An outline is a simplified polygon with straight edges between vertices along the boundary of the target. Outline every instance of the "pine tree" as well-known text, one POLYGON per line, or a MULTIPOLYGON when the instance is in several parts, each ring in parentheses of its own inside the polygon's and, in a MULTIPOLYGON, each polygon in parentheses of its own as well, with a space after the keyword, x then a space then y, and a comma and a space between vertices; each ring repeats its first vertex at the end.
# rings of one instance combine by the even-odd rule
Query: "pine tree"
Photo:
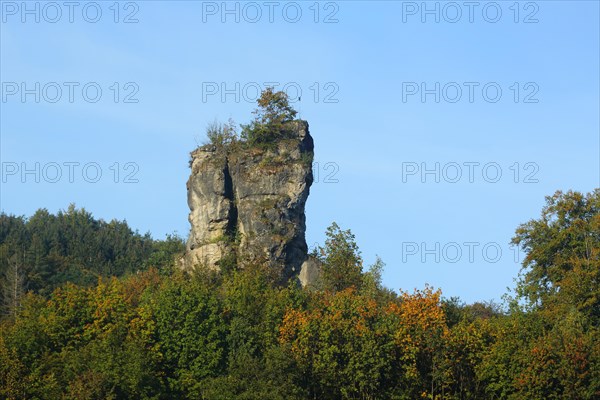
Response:
POLYGON ((4 313, 12 318, 16 317, 16 315, 20 307, 21 300, 25 292, 25 274, 22 261, 18 254, 16 254, 9 259, 9 264, 1 282, 1 288, 4 313))

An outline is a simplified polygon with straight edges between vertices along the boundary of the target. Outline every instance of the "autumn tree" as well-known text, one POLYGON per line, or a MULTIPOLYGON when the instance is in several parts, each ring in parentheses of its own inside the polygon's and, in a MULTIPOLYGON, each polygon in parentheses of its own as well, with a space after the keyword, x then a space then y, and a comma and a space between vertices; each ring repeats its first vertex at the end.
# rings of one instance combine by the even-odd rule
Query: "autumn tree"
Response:
POLYGON ((353 234, 334 223, 328 230, 325 245, 316 252, 323 265, 323 290, 304 290, 293 282, 283 287, 277 272, 259 259, 219 272, 200 269, 191 275, 168 267, 183 244, 176 236, 157 243, 132 232, 123 222, 95 220, 89 213, 72 208, 55 216, 42 209, 29 219, 0 215, 0 268, 3 275, 24 266, 28 283, 33 283, 38 291, 10 297, 14 318, 0 318, 0 399, 160 399, 164 398, 297 400, 304 399, 428 399, 432 400, 527 399, 600 399, 600 329, 598 325, 598 190, 591 194, 558 193, 549 198, 541 218, 520 226, 514 239, 527 253, 518 290, 522 297, 511 300, 507 310, 492 302, 462 303, 459 298, 442 299, 440 291, 427 286, 422 290, 391 292, 382 286, 383 262, 379 259, 363 273, 363 262, 353 234), (70 284, 63 281, 89 268, 93 269, 94 285, 81 278, 70 284), (102 274, 120 273, 121 277, 102 278, 102 274))
POLYGON ((393 368, 395 353, 394 332, 396 325, 384 316, 386 310, 369 297, 357 294, 353 287, 335 293, 327 292, 316 295, 315 302, 308 310, 290 309, 286 312, 280 330, 280 339, 282 346, 287 347, 303 373, 307 378, 306 382, 312 397, 321 399, 378 398, 385 398, 384 393, 393 386, 395 372, 393 368))

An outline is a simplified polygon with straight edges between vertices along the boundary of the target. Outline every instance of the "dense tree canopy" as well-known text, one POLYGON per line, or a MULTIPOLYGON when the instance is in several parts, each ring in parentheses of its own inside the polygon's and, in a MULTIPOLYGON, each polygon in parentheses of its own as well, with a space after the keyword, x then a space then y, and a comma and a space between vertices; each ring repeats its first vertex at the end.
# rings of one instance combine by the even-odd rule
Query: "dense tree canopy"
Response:
POLYGON ((162 269, 170 267, 176 254, 181 253, 184 249, 182 240, 175 236, 169 236, 163 241, 153 240, 149 234, 143 235, 133 231, 126 222, 113 220, 109 222, 96 219, 84 209, 77 209, 72 205, 65 211, 59 211, 55 216, 44 209, 37 210, 29 219, 0 213, 0 286, 4 300, 5 312, 9 312, 21 294, 27 291, 48 295, 56 288, 67 282, 85 286, 95 284, 99 277, 120 276, 142 270, 152 266, 162 269))
MULTIPOLYGON (((427 286, 420 290, 394 292, 381 286, 381 259, 366 272, 353 234, 333 223, 327 232, 327 242, 318 250, 326 271, 321 287, 306 290, 293 283, 283 287, 266 265, 254 264, 220 273, 199 268, 192 276, 163 266, 179 247, 169 240, 154 245, 154 251, 143 255, 140 266, 155 264, 160 268, 128 267, 141 272, 97 279, 94 285, 67 283, 56 286, 50 293, 29 291, 14 307, 14 315, 0 320, 0 399, 280 399, 407 399, 494 400, 600 399, 600 337, 593 300, 597 289, 598 219, 598 191, 591 194, 559 193, 550 198, 541 218, 519 227, 514 241, 525 248, 524 276, 518 290, 521 297, 504 308, 490 301, 466 305, 457 298, 443 299, 441 291, 427 286)), ((43 211, 29 220, 4 216, 6 223, 2 228, 3 246, 7 237, 35 256, 32 230, 41 228, 35 221, 66 218, 82 224, 76 232, 49 223, 36 238, 35 246, 58 247, 52 238, 86 235, 93 238, 105 223, 86 217, 86 212, 69 211, 80 216, 54 217, 43 211)), ((88 266, 74 242, 65 241, 66 251, 39 252, 42 261, 51 254, 88 266)), ((96 258, 105 264, 94 271, 115 271, 115 258, 96 258)), ((111 242, 124 239, 117 235, 104 239, 102 249, 122 248, 111 242)), ((50 269, 46 280, 62 271, 50 269)), ((8 259, 4 265, 20 265, 8 259)))

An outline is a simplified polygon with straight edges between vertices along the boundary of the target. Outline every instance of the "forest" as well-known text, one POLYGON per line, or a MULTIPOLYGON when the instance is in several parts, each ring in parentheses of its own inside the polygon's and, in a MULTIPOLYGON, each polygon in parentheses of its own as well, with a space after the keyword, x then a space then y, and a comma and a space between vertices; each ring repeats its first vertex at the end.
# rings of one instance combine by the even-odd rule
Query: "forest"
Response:
POLYGON ((527 254, 515 286, 501 304, 482 302, 465 304, 458 298, 445 298, 441 289, 428 286, 408 291, 387 289, 382 282, 383 261, 365 266, 354 235, 333 222, 326 232, 326 242, 314 252, 324 265, 320 285, 307 290, 292 282, 282 287, 269 269, 257 262, 219 273, 200 268, 190 275, 175 266, 184 248, 183 241, 174 235, 159 241, 131 230, 126 222, 97 220, 87 211, 72 206, 54 216, 42 208, 29 218, 0 215, 0 266, 3 300, 0 327, 0 399, 500 399, 599 399, 600 391, 600 189, 590 193, 558 192, 548 197, 540 216, 518 226, 512 241, 527 254))

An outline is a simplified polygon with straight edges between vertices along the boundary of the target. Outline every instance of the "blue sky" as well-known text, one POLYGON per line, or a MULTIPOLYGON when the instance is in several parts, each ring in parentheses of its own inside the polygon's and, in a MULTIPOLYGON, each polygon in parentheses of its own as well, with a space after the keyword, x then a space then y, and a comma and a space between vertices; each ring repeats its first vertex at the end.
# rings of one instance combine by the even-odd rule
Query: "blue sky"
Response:
POLYGON ((43 207, 55 212, 73 202, 103 219, 126 219, 133 228, 159 238, 174 231, 185 237, 188 232, 186 189, 189 153, 203 137, 205 126, 215 119, 250 120, 256 88, 275 81, 294 98, 300 89, 303 100, 295 105, 308 122, 315 141, 315 171, 318 175, 307 204, 307 243, 323 242, 325 228, 333 221, 354 232, 367 265, 379 255, 387 264, 383 282, 389 287, 410 290, 428 283, 467 301, 500 299, 519 272, 519 254, 507 246, 517 225, 539 215, 546 195, 570 189, 588 192, 599 186, 599 13, 597 1, 477 2, 406 2, 396 1, 282 2, 212 2, 181 1, 76 2, 71 10, 61 2, 21 2, 1 2, 0 60, 2 88, 0 125, 2 173, 1 211, 26 216, 43 207), (22 175, 23 167, 34 172, 22 175))

